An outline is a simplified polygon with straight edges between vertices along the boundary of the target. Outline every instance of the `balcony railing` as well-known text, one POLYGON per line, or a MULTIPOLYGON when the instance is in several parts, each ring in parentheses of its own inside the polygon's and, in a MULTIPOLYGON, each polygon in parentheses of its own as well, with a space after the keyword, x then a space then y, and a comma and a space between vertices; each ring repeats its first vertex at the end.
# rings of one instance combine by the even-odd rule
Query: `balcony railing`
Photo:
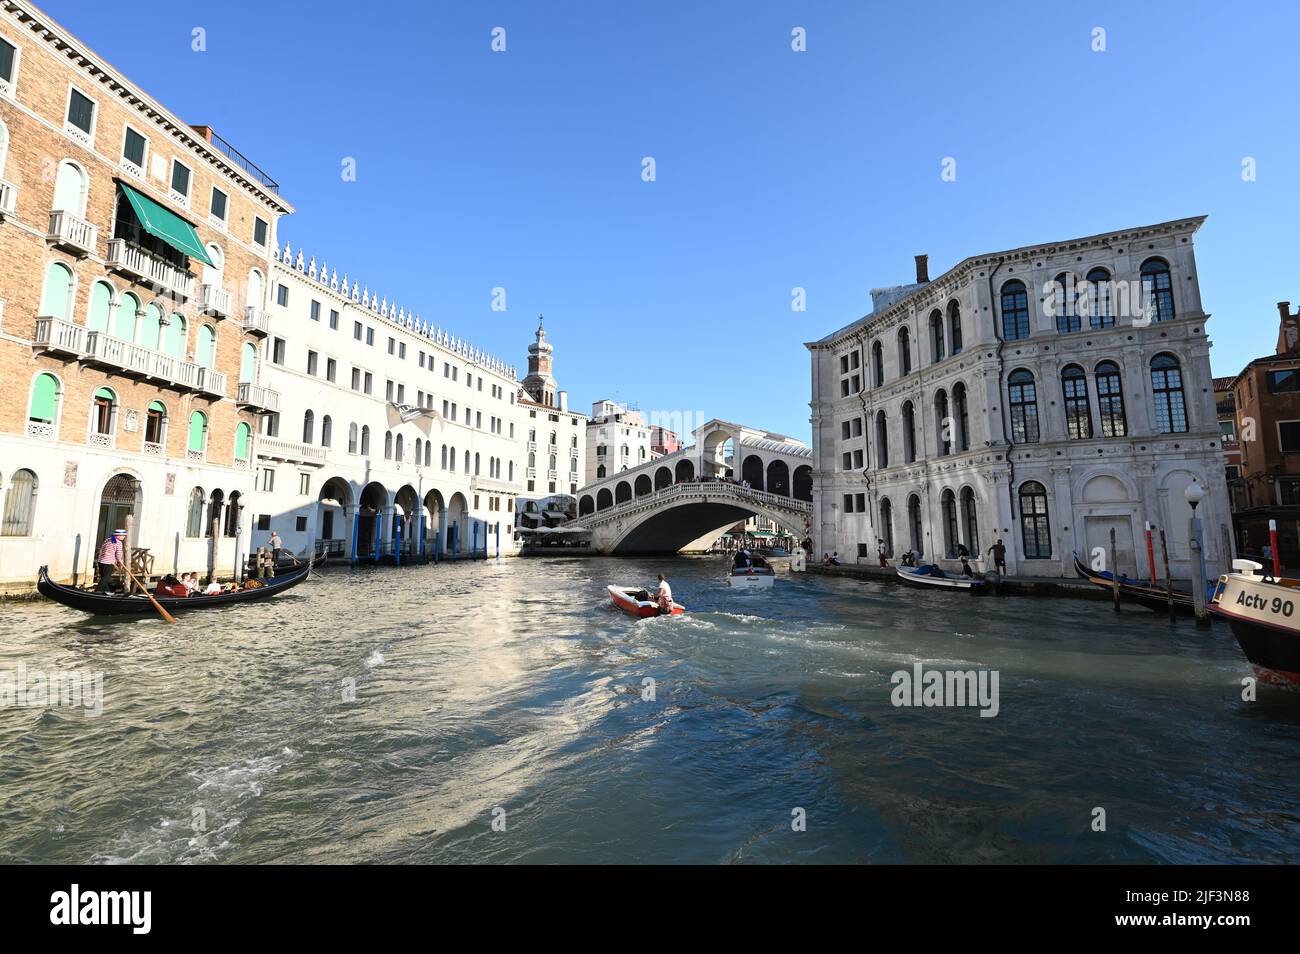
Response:
POLYGON ((43 440, 55 440, 57 436, 57 431, 56 427, 52 422, 34 421, 28 421, 26 425, 26 436, 43 440))
POLYGON ((530 467, 525 469, 526 478, 531 479, 535 479, 537 472, 536 468, 530 467))
POLYGON ((528 441, 526 448, 528 452, 536 452, 537 448, 537 443, 534 441, 528 441))
POLYGON ((548 480, 553 481, 558 479, 558 472, 555 470, 548 470, 548 480))
POLYGON ((52 317, 37 317, 36 322, 36 332, 33 344, 40 349, 80 357, 85 353, 85 327, 66 320, 52 317))
POLYGON ((256 306, 249 305, 244 308, 244 318, 243 325, 244 331, 264 337, 270 334, 270 319, 269 314, 263 311, 256 306))
POLYGON ((231 295, 220 286, 209 284, 203 284, 200 289, 199 303, 202 310, 219 318, 229 317, 232 313, 231 308, 231 295))
POLYGON ((579 449, 576 447, 571 447, 569 456, 574 459, 579 458, 579 449))
POLYGON ((16 207, 16 197, 18 190, 17 186, 7 181, 0 180, 0 218, 14 214, 16 207))
POLYGON ((53 210, 50 215, 50 223, 47 238, 51 243, 80 254, 89 254, 95 251, 97 236, 97 227, 69 212, 61 210, 53 210))
POLYGON ((116 368, 144 376, 153 376, 157 352, 98 331, 87 332, 84 358, 88 361, 109 365, 116 368))
POLYGON ((144 377, 160 380, 168 385, 223 397, 226 393, 227 375, 112 336, 102 331, 89 331, 82 326, 62 319, 47 316, 37 318, 34 349, 73 356, 89 363, 102 365, 144 377))
POLYGON ((326 448, 263 436, 258 438, 256 448, 258 456, 269 459, 323 465, 326 460, 326 448))
POLYGON ((182 270, 125 239, 116 238, 109 241, 107 262, 108 266, 137 279, 154 282, 184 299, 192 298, 194 275, 182 270))
POLYGON ((239 405, 273 413, 278 411, 280 396, 277 391, 247 382, 238 383, 236 401, 239 405))

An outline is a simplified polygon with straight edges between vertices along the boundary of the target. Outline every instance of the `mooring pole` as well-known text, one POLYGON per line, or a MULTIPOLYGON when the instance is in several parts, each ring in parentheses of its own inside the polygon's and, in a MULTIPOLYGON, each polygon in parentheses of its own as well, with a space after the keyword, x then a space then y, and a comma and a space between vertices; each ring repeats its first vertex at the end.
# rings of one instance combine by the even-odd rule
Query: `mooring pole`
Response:
POLYGON ((1151 523, 1148 520, 1145 525, 1145 533, 1149 562, 1149 571, 1151 584, 1154 588, 1157 582, 1156 569, 1153 546, 1153 536, 1151 523))
POLYGON ((1121 610, 1120 600, 1119 577, 1119 572, 1116 554, 1116 532, 1113 527, 1110 531, 1110 552, 1114 609, 1117 613, 1121 610))
POLYGON ((1162 527, 1160 534, 1164 567, 1168 606, 1168 609, 1171 619, 1175 617, 1175 610, 1173 596, 1167 540, 1165 531, 1162 527))

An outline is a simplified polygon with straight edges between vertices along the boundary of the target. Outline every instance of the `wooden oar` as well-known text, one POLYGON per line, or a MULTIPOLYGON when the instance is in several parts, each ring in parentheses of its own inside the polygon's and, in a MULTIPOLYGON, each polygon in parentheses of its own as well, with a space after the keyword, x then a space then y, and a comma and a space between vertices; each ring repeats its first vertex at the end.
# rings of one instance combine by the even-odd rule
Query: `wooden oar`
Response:
POLYGON ((156 599, 134 576, 129 568, 124 563, 123 568, 129 578, 134 585, 139 587, 145 594, 163 619, 169 623, 175 623, 175 619, 156 599))

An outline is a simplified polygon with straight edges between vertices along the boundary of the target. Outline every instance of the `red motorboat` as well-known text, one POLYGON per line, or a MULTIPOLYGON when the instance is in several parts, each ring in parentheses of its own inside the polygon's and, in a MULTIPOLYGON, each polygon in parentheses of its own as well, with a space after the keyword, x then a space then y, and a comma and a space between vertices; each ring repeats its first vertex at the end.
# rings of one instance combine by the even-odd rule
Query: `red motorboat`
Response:
MULTIPOLYGON (((608 585, 608 590, 612 603, 625 612, 638 617, 652 617, 670 614, 662 614, 651 593, 641 588, 608 585)), ((685 607, 673 601, 671 615, 677 616, 685 613, 685 607)))

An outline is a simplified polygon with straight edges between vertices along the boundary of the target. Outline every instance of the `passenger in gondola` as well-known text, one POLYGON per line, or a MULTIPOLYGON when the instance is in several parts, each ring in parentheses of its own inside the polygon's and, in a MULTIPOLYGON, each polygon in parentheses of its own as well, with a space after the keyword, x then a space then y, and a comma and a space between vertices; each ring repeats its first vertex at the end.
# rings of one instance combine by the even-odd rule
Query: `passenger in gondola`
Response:
POLYGON ((202 594, 206 596, 219 595, 222 593, 222 586, 217 580, 213 579, 208 584, 202 594))
POLYGON ((169 573, 161 578, 156 585, 154 596, 159 597, 185 597, 189 595, 189 591, 185 584, 169 573))

